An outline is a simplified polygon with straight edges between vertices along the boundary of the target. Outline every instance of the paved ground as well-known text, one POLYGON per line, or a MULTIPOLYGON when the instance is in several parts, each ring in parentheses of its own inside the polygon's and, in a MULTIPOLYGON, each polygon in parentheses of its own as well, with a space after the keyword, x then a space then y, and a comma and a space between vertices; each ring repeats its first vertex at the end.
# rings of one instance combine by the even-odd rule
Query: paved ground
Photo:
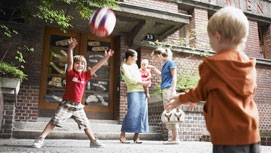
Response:
MULTIPOLYGON (((3 153, 212 153, 212 144, 208 142, 196 142, 184 141, 177 145, 163 145, 161 141, 145 141, 141 144, 136 144, 132 143, 128 144, 122 144, 116 140, 101 140, 101 142, 105 144, 105 148, 89 148, 89 140, 82 140, 60 139, 45 139, 45 147, 38 149, 31 147, 34 140, 28 139, 0 139, 0 152, 3 153)), ((271 146, 261 146, 262 153, 271 153, 271 146)))

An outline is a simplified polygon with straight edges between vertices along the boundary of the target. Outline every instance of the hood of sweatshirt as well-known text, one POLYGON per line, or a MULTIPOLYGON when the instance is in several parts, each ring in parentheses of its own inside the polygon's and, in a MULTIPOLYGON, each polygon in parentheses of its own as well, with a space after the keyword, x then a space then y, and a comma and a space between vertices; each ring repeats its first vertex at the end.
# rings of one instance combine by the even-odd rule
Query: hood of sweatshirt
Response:
POLYGON ((242 52, 237 51, 233 50, 224 50, 226 51, 222 51, 211 57, 205 58, 204 61, 212 71, 212 75, 216 75, 224 81, 235 94, 242 96, 248 96, 254 93, 256 89, 256 70, 255 66, 256 64, 256 60, 252 58, 249 58, 242 52))

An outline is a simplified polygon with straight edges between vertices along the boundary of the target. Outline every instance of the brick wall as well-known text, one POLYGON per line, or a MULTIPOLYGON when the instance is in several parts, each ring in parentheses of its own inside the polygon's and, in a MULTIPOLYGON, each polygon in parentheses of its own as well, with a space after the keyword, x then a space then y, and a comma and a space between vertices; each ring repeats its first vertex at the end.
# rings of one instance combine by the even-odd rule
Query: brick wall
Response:
MULTIPOLYGON (((119 121, 121 124, 124 118, 128 108, 127 99, 127 92, 126 92, 127 90, 125 82, 122 80, 120 80, 120 94, 119 111, 119 121)), ((125 34, 123 34, 120 39, 121 39, 121 43, 120 47, 121 46, 120 50, 121 62, 121 64, 124 57, 125 52, 129 49, 126 41, 125 41, 127 37, 125 34)))
POLYGON ((126 92, 127 88, 126 90, 126 85, 124 81, 121 81, 120 84, 120 98, 119 113, 119 121, 121 124, 126 114, 128 106, 127 103, 127 97, 126 92))
POLYGON ((17 41, 30 46, 36 50, 33 52, 25 52, 24 57, 26 62, 24 65, 24 73, 28 74, 28 78, 22 82, 18 95, 17 99, 18 99, 16 107, 16 113, 15 120, 30 121, 35 121, 38 117, 38 111, 39 95, 41 67, 42 63, 43 43, 43 25, 37 21, 23 25, 19 24, 15 24, 11 27, 15 29, 20 33, 18 36, 17 41))
POLYGON ((271 26, 270 24, 267 28, 266 32, 264 34, 264 39, 265 37, 264 44, 267 46, 263 49, 265 49, 265 55, 266 57, 265 58, 271 59, 271 26))
POLYGON ((258 26, 257 22, 253 21, 249 21, 249 33, 246 45, 245 52, 249 57, 260 58, 262 58, 261 52, 259 39, 258 26))
POLYGON ((271 132, 271 124, 270 119, 271 113, 270 108, 271 110, 271 90, 269 86, 266 86, 266 84, 271 84, 270 74, 271 68, 270 66, 258 64, 257 67, 257 88, 255 97, 255 101, 257 104, 259 110, 260 120, 260 126, 261 134, 262 132, 265 136, 267 134, 271 136, 270 134, 271 132))
POLYGON ((177 13, 178 11, 178 5, 175 3, 169 2, 171 1, 157 0, 122 0, 126 3, 129 3, 131 5, 144 7, 152 9, 161 10, 169 12, 172 12, 177 13))
POLYGON ((151 126, 155 126, 158 133, 162 133, 163 140, 167 140, 168 139, 168 135, 170 134, 168 130, 166 129, 165 124, 162 124, 161 119, 161 113, 163 110, 163 104, 161 100, 161 95, 151 95, 150 99, 148 103, 148 107, 149 121, 149 125, 151 126))
MULTIPOLYGON (((197 105, 193 111, 188 111, 188 105, 182 105, 182 109, 183 109, 186 115, 185 116, 185 120, 184 122, 179 124, 179 136, 180 140, 185 141, 197 141, 202 140, 203 136, 207 136, 209 135, 205 125, 204 117, 202 113, 203 109, 203 103, 201 103, 197 105)), ((168 140, 168 137, 171 137, 171 132, 169 132, 165 127, 165 123, 164 125, 161 121, 161 113, 163 110, 163 106, 161 96, 162 95, 152 95, 149 104, 149 125, 157 127, 156 131, 163 134, 163 140, 168 140)))
POLYGON ((0 128, 1 126, 1 125, 3 117, 4 106, 4 102, 2 92, 0 87, 0 128))
POLYGON ((29 86, 23 85, 20 87, 20 91, 18 96, 18 100, 16 106, 16 113, 15 120, 18 121, 36 121, 38 117, 38 113, 39 97, 39 86, 29 86))
POLYGON ((16 96, 12 94, 3 94, 4 101, 3 108, 3 116, 1 124, 0 133, 0 138, 12 138, 13 132, 15 113, 16 100, 16 96))
POLYGON ((192 15, 191 24, 191 30, 195 30, 196 31, 191 31, 192 33, 192 37, 196 38, 191 41, 190 44, 194 44, 193 47, 197 47, 197 49, 201 49, 206 50, 204 49, 209 49, 209 40, 206 28, 207 27, 208 19, 208 14, 207 10, 202 9, 198 8, 194 8, 192 15))

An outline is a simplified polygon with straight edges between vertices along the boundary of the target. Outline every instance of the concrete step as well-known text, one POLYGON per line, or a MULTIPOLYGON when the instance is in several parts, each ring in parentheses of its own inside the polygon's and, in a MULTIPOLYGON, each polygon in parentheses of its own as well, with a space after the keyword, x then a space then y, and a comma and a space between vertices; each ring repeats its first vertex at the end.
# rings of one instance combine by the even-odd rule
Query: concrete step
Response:
MULTIPOLYGON (((34 139, 38 137, 41 133, 50 119, 51 118, 39 118, 37 122, 15 122, 14 125, 14 129, 13 136, 14 138, 25 139, 34 139)), ((120 132, 121 126, 116 120, 94 120, 90 119, 90 126, 96 137, 106 140, 119 139, 120 132)), ((74 120, 70 119, 64 123, 62 128, 56 127, 54 129, 47 137, 47 138, 56 139, 88 139, 83 130, 80 130, 74 120)), ((162 140, 162 134, 156 132, 156 127, 150 126, 149 128, 149 132, 140 134, 140 138, 143 140, 162 140)), ((127 133, 126 136, 128 139, 132 139, 133 135, 133 133, 127 133)))

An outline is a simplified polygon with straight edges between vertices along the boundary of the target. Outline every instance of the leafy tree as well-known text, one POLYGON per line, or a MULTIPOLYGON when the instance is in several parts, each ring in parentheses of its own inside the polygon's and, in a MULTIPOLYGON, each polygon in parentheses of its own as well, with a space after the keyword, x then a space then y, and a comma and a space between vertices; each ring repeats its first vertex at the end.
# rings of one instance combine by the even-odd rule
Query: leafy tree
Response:
MULTIPOLYGON (((73 27, 71 23, 73 16, 71 15, 67 15, 67 7, 73 7, 80 15, 82 19, 89 19, 93 12, 95 7, 101 8, 105 6, 112 7, 116 7, 118 3, 118 0, 40 0, 37 4, 36 8, 31 8, 33 7, 26 4, 32 0, 18 0, 15 2, 10 4, 15 4, 17 5, 10 6, 9 10, 11 10, 11 14, 15 14, 16 11, 20 12, 20 18, 27 19, 33 18, 37 18, 47 23, 53 24, 57 24, 65 33, 67 29, 73 27), (61 4, 65 7, 56 7, 61 4)), ((15 59, 11 61, 5 61, 5 57, 9 56, 8 53, 14 54, 10 48, 11 47, 7 47, 4 51, 1 51, 0 64, 0 76, 13 77, 18 77, 22 80, 27 79, 27 75, 23 71, 24 66, 22 65, 26 62, 24 58, 23 51, 28 51, 33 52, 35 49, 24 44, 21 46, 16 46, 16 52, 15 59)), ((10 42, 14 41, 14 36, 20 33, 16 30, 12 29, 9 22, 10 18, 12 21, 12 17, 5 17, 7 14, 6 10, 0 10, 0 16, 2 20, 7 22, 0 22, 0 43, 6 42, 10 42)), ((5 1, 1 1, 1 6, 7 2, 5 1)), ((11 46, 14 44, 10 43, 8 44, 11 46)), ((0 8, 5 8, 4 6, 0 8)))
POLYGON ((112 7, 116 7, 118 1, 114 0, 41 0, 39 5, 37 6, 38 10, 34 15, 34 17, 36 17, 46 22, 51 23, 57 23, 63 30, 72 27, 71 23, 70 22, 73 18, 74 17, 70 15, 66 15, 66 13, 63 9, 55 8, 54 6, 55 4, 60 2, 67 5, 68 6, 74 6, 75 8, 79 13, 83 19, 89 19, 94 10, 89 7, 93 5, 100 8, 106 6, 112 7))

